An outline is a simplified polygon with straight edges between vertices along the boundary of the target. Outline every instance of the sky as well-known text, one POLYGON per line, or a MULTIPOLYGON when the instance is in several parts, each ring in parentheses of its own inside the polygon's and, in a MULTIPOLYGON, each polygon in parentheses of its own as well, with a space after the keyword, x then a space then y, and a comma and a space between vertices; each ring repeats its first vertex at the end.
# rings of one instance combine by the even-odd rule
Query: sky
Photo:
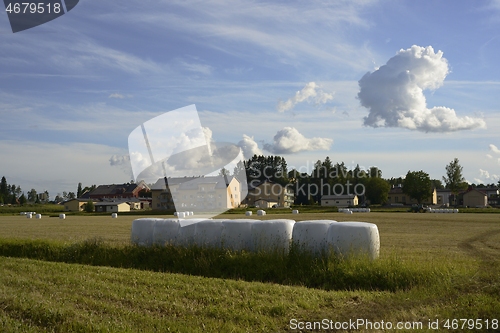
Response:
POLYGON ((128 135, 141 124, 164 113, 195 104, 202 125, 216 142, 229 142, 241 146, 246 156, 257 153, 285 156, 288 166, 309 172, 314 163, 329 156, 333 162, 344 162, 348 168, 378 166, 384 178, 404 176, 408 171, 425 170, 433 179, 442 179, 447 165, 455 158, 459 159, 465 178, 472 183, 497 183, 500 178, 500 62, 500 1, 392 1, 388 0, 324 1, 154 0, 101 1, 82 0, 70 12, 54 20, 28 30, 12 33, 6 12, 0 18, 0 173, 11 184, 20 185, 25 193, 33 188, 39 192, 47 190, 52 198, 58 193, 76 191, 79 181, 83 186, 129 182, 133 178, 128 157, 128 135))

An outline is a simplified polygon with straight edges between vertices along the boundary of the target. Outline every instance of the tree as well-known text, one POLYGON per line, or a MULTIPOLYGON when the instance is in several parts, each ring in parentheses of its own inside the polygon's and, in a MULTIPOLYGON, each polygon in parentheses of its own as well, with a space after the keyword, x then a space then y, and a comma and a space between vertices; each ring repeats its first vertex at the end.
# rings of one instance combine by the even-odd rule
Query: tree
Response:
POLYGON ((21 206, 25 204, 26 204, 27 200, 23 192, 19 199, 19 202, 21 206))
POLYGON ((226 177, 230 176, 230 171, 223 167, 223 168, 219 170, 219 176, 223 176, 226 177))
POLYGON ((76 198, 76 196, 74 192, 69 192, 67 196, 67 199, 70 200, 71 200, 76 198))
POLYGON ((95 207, 92 200, 89 199, 85 207, 85 211, 89 213, 90 213, 94 212, 95 208, 95 207))
MULTIPOLYGON (((467 184, 462 174, 463 168, 464 167, 460 166, 458 158, 456 158, 446 166, 446 177, 443 177, 443 181, 445 182, 447 188, 454 194, 455 199, 458 195, 459 191, 467 188, 467 184)), ((456 205, 456 198, 455 203, 456 205)))
POLYGON ((58 193, 55 198, 54 200, 56 203, 64 201, 63 197, 61 197, 60 193, 58 193))
POLYGON ((37 193, 35 189, 31 189, 28 193, 28 198, 27 198, 29 202, 35 202, 37 199, 37 193))
POLYGON ((418 204, 419 204, 424 200, 428 198, 432 195, 432 187, 430 178, 428 174, 423 171, 413 171, 415 172, 408 171, 408 172, 403 183, 403 193, 404 193, 417 200, 418 204))
POLYGON ((9 193, 8 186, 5 176, 3 176, 1 180, 0 189, 0 196, 7 197, 9 193))
POLYGON ((83 193, 82 187, 82 183, 80 182, 78 183, 77 192, 77 198, 80 198, 83 193))
POLYGON ((365 185, 366 197, 370 200, 370 204, 380 204, 386 202, 388 198, 388 193, 390 189, 389 183, 385 180, 381 178, 376 177, 372 177, 367 181, 365 185))

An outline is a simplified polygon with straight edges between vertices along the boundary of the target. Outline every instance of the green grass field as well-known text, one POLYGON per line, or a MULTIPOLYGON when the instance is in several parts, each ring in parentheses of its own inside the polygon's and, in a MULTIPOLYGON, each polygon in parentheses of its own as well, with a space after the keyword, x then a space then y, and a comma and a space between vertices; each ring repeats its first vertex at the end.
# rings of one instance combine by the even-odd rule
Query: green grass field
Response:
MULTIPOLYGON (((40 220, 28 219, 24 216, 0 216, 0 251, 16 253, 10 257, 0 255, 0 327, 7 332, 66 332, 181 331, 242 332, 293 331, 290 321, 295 318, 299 322, 329 320, 340 322, 361 319, 373 321, 422 323, 423 331, 464 331, 461 321, 457 329, 443 327, 448 319, 483 319, 482 332, 488 319, 489 331, 499 331, 492 326, 492 320, 500 318, 500 216, 496 214, 463 214, 355 213, 351 215, 327 212, 292 215, 288 213, 253 218, 268 219, 286 218, 298 220, 332 219, 338 221, 363 221, 378 224, 381 241, 381 257, 375 262, 343 262, 291 265, 289 259, 201 250, 156 249, 142 250, 129 246, 132 220, 141 217, 120 215, 117 220, 107 216, 68 216, 66 220, 45 216, 40 220), (326 281, 331 274, 335 281, 311 288, 301 285, 300 278, 308 285, 304 271, 326 281), (240 265, 247 266, 241 269, 241 277, 223 270, 240 265), (439 330, 427 329, 429 321, 439 320, 439 330), (173 261, 169 270, 153 261, 173 261), (98 237, 102 242, 83 242, 98 237), (84 252, 95 245, 94 252, 84 252), (93 254, 106 258, 91 258, 93 254), (68 258, 68 252, 77 256, 68 258), (260 280, 281 282, 265 283, 260 280), (176 261, 168 256, 177 256, 176 261)), ((220 218, 245 218, 242 214, 226 214, 220 218)), ((362 326, 357 331, 373 331, 362 326)))

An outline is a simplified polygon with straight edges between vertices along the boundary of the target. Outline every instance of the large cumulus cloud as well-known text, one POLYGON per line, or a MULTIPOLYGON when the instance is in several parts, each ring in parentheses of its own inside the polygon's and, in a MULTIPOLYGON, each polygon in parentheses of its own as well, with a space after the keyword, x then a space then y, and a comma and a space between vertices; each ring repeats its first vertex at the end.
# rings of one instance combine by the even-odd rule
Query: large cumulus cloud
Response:
POLYGON ((364 125, 374 127, 398 127, 427 132, 449 132, 463 130, 469 130, 485 127, 485 121, 479 118, 466 116, 458 117, 453 109, 442 106, 428 108, 423 91, 427 89, 434 90, 440 87, 449 72, 448 63, 441 51, 435 52, 431 46, 425 47, 413 46, 409 49, 401 50, 384 65, 375 71, 365 74, 359 82, 360 90, 358 97, 362 105, 369 109, 369 114, 364 119, 364 125))

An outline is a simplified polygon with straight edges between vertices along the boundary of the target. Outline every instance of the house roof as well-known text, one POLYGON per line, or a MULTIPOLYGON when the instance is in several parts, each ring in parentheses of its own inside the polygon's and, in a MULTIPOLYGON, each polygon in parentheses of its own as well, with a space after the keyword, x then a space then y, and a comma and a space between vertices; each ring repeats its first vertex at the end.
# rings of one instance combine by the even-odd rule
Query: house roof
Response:
POLYGON ((119 201, 115 202, 95 202, 94 205, 97 206, 117 206, 123 204, 129 204, 125 201, 119 201))
POLYGON ((323 195, 321 198, 321 200, 325 200, 340 199, 353 199, 358 196, 354 194, 350 194, 352 195, 323 195))
POLYGON ((468 193, 474 192, 474 191, 479 193, 483 195, 483 196, 487 196, 487 195, 486 191, 478 190, 474 188, 472 189, 471 189, 464 193, 464 196, 470 194, 468 193))
MULTIPOLYGON (((223 176, 203 176, 201 177, 172 177, 167 178, 167 184, 170 186, 175 185, 179 185, 179 190, 192 190, 198 189, 200 184, 215 184, 215 189, 225 189, 234 178, 233 176, 227 177, 227 183, 223 176)), ((166 190, 165 180, 164 178, 160 178, 151 188, 153 190, 166 190)))
POLYGON ((139 186, 136 184, 120 184, 118 185, 100 185, 95 189, 89 193, 90 196, 97 195, 111 195, 128 194, 132 194, 139 186))

